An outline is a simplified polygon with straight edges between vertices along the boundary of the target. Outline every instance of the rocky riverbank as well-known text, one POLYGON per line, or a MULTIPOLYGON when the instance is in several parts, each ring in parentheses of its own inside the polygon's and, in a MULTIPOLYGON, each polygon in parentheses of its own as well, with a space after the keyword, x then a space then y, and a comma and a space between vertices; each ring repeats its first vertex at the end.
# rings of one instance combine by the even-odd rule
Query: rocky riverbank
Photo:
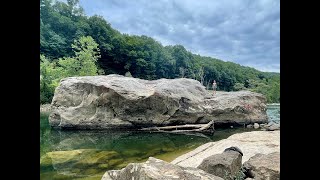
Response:
POLYGON ((212 155, 221 153, 227 148, 233 146, 237 146, 242 150, 243 154, 243 159, 242 157, 243 162, 248 160, 251 157, 259 153, 266 154, 274 152, 280 152, 280 131, 253 131, 251 132, 246 132, 232 135, 226 139, 221 140, 216 142, 210 142, 203 145, 190 152, 179 157, 172 161, 173 164, 189 167, 198 167, 203 160, 204 159, 212 155))
POLYGON ((121 180, 144 179, 162 179, 171 180, 175 179, 194 180, 200 179, 218 180, 223 179, 227 180, 240 179, 248 179, 253 178, 257 180, 262 180, 266 179, 275 180, 280 180, 280 131, 255 131, 232 135, 228 138, 220 141, 207 143, 190 152, 179 157, 170 163, 165 162, 161 160, 150 157, 148 161, 144 163, 131 163, 121 170, 111 170, 106 172, 102 178, 102 180, 121 180))
POLYGON ((175 79, 161 79, 151 81, 117 75, 108 75, 106 76, 72 77, 63 79, 56 91, 52 103, 52 112, 49 118, 50 125, 54 127, 78 129, 89 129, 132 128, 136 129, 142 127, 207 123, 213 120, 215 125, 228 124, 228 125, 258 123, 266 123, 268 119, 266 112, 266 100, 264 96, 260 94, 247 91, 229 92, 219 92, 215 95, 209 93, 197 80, 183 78, 175 79))

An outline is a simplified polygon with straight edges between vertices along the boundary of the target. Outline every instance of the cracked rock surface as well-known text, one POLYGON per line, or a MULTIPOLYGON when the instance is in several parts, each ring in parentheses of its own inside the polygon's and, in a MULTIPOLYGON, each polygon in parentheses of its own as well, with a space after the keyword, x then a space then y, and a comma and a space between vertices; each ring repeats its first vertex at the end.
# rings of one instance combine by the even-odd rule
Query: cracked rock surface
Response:
POLYGON ((144 163, 131 163, 124 168, 120 170, 109 170, 103 175, 102 180, 175 180, 179 179, 184 180, 223 180, 222 178, 215 176, 204 171, 199 169, 194 168, 182 167, 168 163, 159 159, 151 157, 144 163))
POLYGON ((218 92, 214 95, 210 94, 197 80, 184 78, 174 79, 145 80, 113 74, 105 76, 95 76, 73 77, 62 79, 59 86, 56 89, 51 105, 52 111, 49 117, 49 122, 51 126, 60 128, 83 129, 133 128, 168 125, 207 123, 214 119, 215 124, 231 123, 246 124, 257 122, 264 123, 268 120, 266 112, 266 100, 264 96, 260 94, 247 91, 229 92, 218 92))

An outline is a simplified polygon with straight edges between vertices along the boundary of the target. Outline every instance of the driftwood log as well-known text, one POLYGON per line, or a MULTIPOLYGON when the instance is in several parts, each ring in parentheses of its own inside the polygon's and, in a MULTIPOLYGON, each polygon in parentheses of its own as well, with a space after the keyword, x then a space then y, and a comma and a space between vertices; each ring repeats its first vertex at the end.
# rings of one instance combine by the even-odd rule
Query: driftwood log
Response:
POLYGON ((157 127, 153 127, 143 128, 139 130, 145 131, 149 131, 164 132, 180 133, 181 132, 198 132, 209 133, 213 133, 214 131, 214 122, 213 120, 206 124, 191 124, 172 126, 157 127))

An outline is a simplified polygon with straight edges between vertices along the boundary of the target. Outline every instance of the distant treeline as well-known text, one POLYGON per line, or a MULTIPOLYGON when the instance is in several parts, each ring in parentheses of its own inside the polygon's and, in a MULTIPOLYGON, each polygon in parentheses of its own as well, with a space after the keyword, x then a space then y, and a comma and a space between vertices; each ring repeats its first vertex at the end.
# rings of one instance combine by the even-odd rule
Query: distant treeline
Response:
MULTIPOLYGON (((242 66, 238 64, 224 61, 210 57, 200 56, 187 51, 182 45, 164 46, 159 42, 148 36, 140 36, 123 34, 112 28, 110 24, 102 17, 97 15, 89 17, 84 14, 83 8, 79 6, 78 0, 67 0, 67 3, 49 0, 41 0, 40 7, 40 49, 42 66, 41 77, 42 75, 40 102, 45 103, 51 102, 54 88, 58 85, 56 81, 64 77, 57 77, 52 84, 53 79, 47 78, 50 73, 50 68, 57 69, 66 67, 68 63, 76 62, 83 58, 90 57, 97 67, 91 75, 98 74, 120 74, 150 80, 162 78, 176 78, 183 77, 196 79, 202 83, 207 89, 211 89, 212 80, 216 80, 218 86, 217 90, 230 91, 234 91, 247 89, 266 95, 268 102, 280 102, 280 73, 262 72, 250 67, 242 66), (91 44, 91 49, 85 47, 87 43, 91 44), (81 52, 87 53, 81 57, 81 52), (50 65, 49 70, 44 67, 50 65), (97 44, 97 48, 93 47, 97 44)), ((88 75, 82 73, 64 73, 64 76, 88 75)), ((78 68, 73 68, 76 72, 78 68)))

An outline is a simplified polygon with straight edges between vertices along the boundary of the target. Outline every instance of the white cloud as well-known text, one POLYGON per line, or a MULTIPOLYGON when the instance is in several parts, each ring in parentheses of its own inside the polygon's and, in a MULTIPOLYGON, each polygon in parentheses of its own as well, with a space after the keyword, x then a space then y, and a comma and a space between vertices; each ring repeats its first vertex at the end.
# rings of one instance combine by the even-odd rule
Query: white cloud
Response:
POLYGON ((142 35, 146 35, 154 38, 165 45, 181 44, 194 53, 198 54, 235 62, 243 65, 247 65, 263 71, 280 71, 280 5, 279 0, 240 0, 242 1, 230 0, 217 1, 209 0, 159 0, 155 1, 143 0, 97 0, 93 1, 89 0, 80 0, 80 3, 83 7, 88 15, 92 15, 96 14, 101 15, 116 29, 123 33, 142 35))

